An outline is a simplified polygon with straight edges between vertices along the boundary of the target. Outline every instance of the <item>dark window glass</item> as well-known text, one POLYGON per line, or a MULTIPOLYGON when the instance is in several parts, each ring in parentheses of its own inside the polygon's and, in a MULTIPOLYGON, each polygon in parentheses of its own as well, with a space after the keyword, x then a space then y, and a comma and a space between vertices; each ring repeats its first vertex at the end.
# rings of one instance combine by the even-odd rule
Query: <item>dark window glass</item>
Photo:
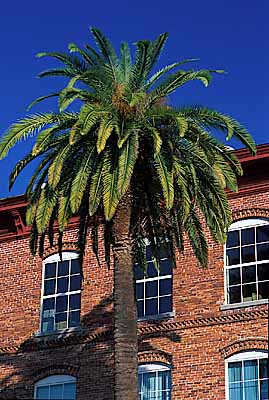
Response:
POLYGON ((69 327, 75 327, 80 325, 80 311, 72 311, 74 312, 70 312, 69 317, 69 327))
POLYGON ((172 312, 172 297, 170 296, 166 296, 168 297, 161 297, 160 300, 160 313, 172 312))
POLYGON ((255 246, 246 246, 248 247, 243 247, 241 248, 242 254, 242 263, 247 263, 255 261, 255 246))
POLYGON ((244 287, 242 288, 243 292, 243 301, 250 301, 257 300, 256 284, 247 284, 242 286, 244 287))
POLYGON ((268 391, 269 393, 269 384, 268 380, 263 380, 265 381, 261 381, 261 385, 260 389, 261 387, 260 393, 261 391, 261 400, 268 400, 269 398, 268 391))
POLYGON ((258 244, 257 247, 257 260, 259 261, 264 260, 268 260, 269 258, 269 244, 258 244))
POLYGON ((146 248, 146 258, 148 261, 152 260, 152 253, 150 245, 147 245, 146 248))
POLYGON ((240 253, 239 248, 237 249, 233 249, 227 250, 226 254, 227 258, 227 264, 228 266, 240 264, 240 253))
POLYGON ((79 259, 72 259, 71 262, 71 274, 75 274, 80 273, 80 266, 79 259))
POLYGON ((70 291, 74 291, 82 289, 81 288, 81 276, 79 275, 74 275, 76 276, 71 276, 70 281, 70 291))
POLYGON ((139 280, 144 278, 144 274, 142 269, 137 263, 135 266, 135 274, 136 280, 139 280))
POLYGON ((242 269, 242 281, 243 283, 256 282, 256 266, 254 265, 246 267, 244 267, 242 269))
POLYGON ((144 295, 144 285, 143 283, 140 283, 136 284, 136 298, 139 299, 143 299, 144 295))
POLYGON ((256 228, 256 239, 257 243, 268 241, 269 241, 269 225, 265 225, 267 226, 261 226, 256 228))
POLYGON ((63 277, 65 278, 58 278, 57 281, 57 293, 66 293, 68 290, 68 284, 69 278, 67 277, 63 277))
POLYGON ((79 309, 80 309, 81 303, 81 295, 79 294, 72 294, 74 295, 70 295, 69 300, 70 303, 69 304, 70 310, 79 309))
POLYGON ((239 231, 232 231, 228 233, 227 241, 226 248, 235 247, 239 246, 239 231))
POLYGON ((137 304, 137 314, 138 318, 144 316, 144 301, 138 301, 137 304))
POLYGON ((57 330, 64 329, 67 327, 67 313, 60 313, 55 315, 55 322, 56 328, 57 330))
POLYGON ((42 318, 42 332, 50 332, 54 330, 54 317, 49 317, 45 318, 42 318))
POLYGON ((54 278, 56 275, 56 263, 47 263, 49 264, 45 264, 45 279, 52 278, 54 278))
POLYGON ((150 278, 156 277, 158 276, 158 272, 156 266, 155 268, 155 264, 153 262, 149 262, 148 264, 147 262, 147 277, 150 278))
POLYGON ((43 311, 46 310, 54 310, 55 306, 55 299, 54 297, 52 298, 44 299, 43 304, 43 311))
POLYGON ((172 281, 169 277, 168 279, 164 279, 160 280, 160 296, 170 294, 172 293, 172 281))
POLYGON ((228 275, 229 285, 234 285, 239 284, 241 283, 240 272, 240 268, 233 268, 228 270, 228 275))
POLYGON ((67 296, 60 296, 56 298, 56 312, 68 311, 67 310, 67 304, 68 300, 67 296))
POLYGON ((259 373, 260 379, 264 379, 269 377, 268 375, 269 367, 269 360, 267 359, 261 359, 259 362, 259 373))
POLYGON ((64 276, 69 274, 69 261, 62 261, 58 263, 58 276, 64 276))
POLYGON ((261 281, 265 280, 269 280, 269 264, 267 263, 263 264, 258 265, 258 280, 261 281))
POLYGON ((146 313, 144 314, 149 315, 153 315, 158 314, 158 306, 157 299, 148 299, 150 300, 146 300, 146 313))
POLYGON ((241 287, 239 286, 234 286, 236 287, 231 287, 228 289, 229 297, 229 303, 234 304, 232 303, 237 303, 241 302, 241 287))
POLYGON ((151 282, 146 282, 146 296, 147 298, 152 297, 157 297, 158 295, 158 281, 149 281, 151 282))
POLYGON ((169 244, 163 244, 159 247, 158 248, 158 255, 160 259, 166 258, 169 257, 170 252, 169 251, 169 244))
POLYGON ((55 285, 56 281, 55 279, 51 279, 49 280, 45 280, 44 285, 44 294, 45 296, 50 295, 55 293, 55 285))
POLYGON ((258 285, 259 295, 259 299, 265 299, 269 298, 269 282, 267 281, 265 282, 260 282, 258 285))
POLYGON ((172 263, 170 259, 160 260, 160 274, 161 276, 170 275, 172 274, 172 263))
POLYGON ((241 232, 241 245, 255 244, 255 228, 249 228, 247 229, 243 229, 241 232))

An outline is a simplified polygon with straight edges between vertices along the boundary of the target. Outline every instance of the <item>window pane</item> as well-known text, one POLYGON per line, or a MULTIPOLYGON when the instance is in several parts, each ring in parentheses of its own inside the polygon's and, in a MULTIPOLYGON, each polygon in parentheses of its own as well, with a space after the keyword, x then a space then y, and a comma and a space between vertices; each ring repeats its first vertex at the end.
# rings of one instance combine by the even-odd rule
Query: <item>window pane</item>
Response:
POLYGON ((147 265, 147 277, 152 278, 152 277, 156 277, 158 276, 158 272, 156 267, 155 266, 153 262, 149 262, 147 265))
POLYGON ((226 255, 227 261, 226 261, 228 266, 233 265, 239 264, 240 262, 240 252, 238 247, 237 249, 233 249, 229 250, 226 251, 226 255))
POLYGON ((269 241, 269 225, 265 225, 267 226, 261 226, 256 228, 256 239, 257 243, 262 242, 269 241))
POLYGON ((47 386, 43 386, 41 387, 37 387, 36 390, 36 399, 39 400, 48 400, 49 398, 49 387, 47 386))
POLYGON ((41 328, 42 332, 46 333, 47 332, 52 332, 54 329, 54 318, 53 316, 51 317, 43 317, 42 320, 42 326, 41 328))
POLYGON ((229 363, 229 368, 228 366, 229 372, 229 383, 241 381, 242 379, 242 363, 240 362, 232 362, 234 363, 229 363))
POLYGON ((80 266, 79 259, 72 259, 71 262, 71 274, 81 273, 80 272, 80 266))
POLYGON ((259 362, 259 375, 260 379, 267 378, 268 378, 269 363, 268 359, 261 359, 259 362))
POLYGON ((245 399, 255 400, 259 400, 258 383, 257 379, 256 381, 245 381, 244 384, 244 389, 245 399))
POLYGON ((67 313, 60 313, 55 315, 55 325, 57 330, 59 330, 67 328, 67 313))
POLYGON ((226 246, 228 248, 232 247, 236 247, 239 246, 239 231, 230 231, 232 232, 228 232, 228 234, 226 246))
POLYGON ((172 297, 170 296, 166 297, 161 297, 160 300, 160 313, 172 312, 172 297))
POLYGON ((69 274, 69 261, 62 261, 58 263, 58 276, 64 276, 69 274))
POLYGON ((43 304, 43 312, 48 310, 54 310, 55 306, 55 299, 54 297, 52 298, 44 299, 43 304))
POLYGON ((269 384, 268 380, 264 380, 266 381, 261 381, 260 389, 261 391, 261 400, 268 400, 269 398, 268 390, 269 386, 269 384))
POLYGON ((144 393, 146 399, 150 399, 156 397, 149 397, 153 395, 154 394, 149 392, 156 391, 157 389, 157 384, 156 386, 157 381, 156 378, 156 374, 155 372, 151 372, 149 373, 143 374, 143 385, 142 389, 144 393))
POLYGON ((245 361, 243 362, 244 368, 244 380, 251 380, 258 379, 258 364, 257 360, 251 360, 249 361, 245 361))
POLYGON ((241 249, 242 259, 242 263, 247 263, 255 261, 255 246, 248 246, 246 247, 242 247, 241 249))
POLYGON ((135 266, 135 274, 136 280, 139 280, 144 278, 144 274, 142 269, 137 263, 135 266))
POLYGON ((243 384, 241 383, 233 383, 229 385, 229 400, 243 400, 243 384))
POLYGON ((144 315, 144 301, 138 301, 137 304, 137 314, 138 318, 143 317, 144 315))
POLYGON ((269 281, 265 282, 262 282, 258 284, 259 299, 265 299, 269 298, 269 281))
POLYGON ((269 258, 269 244, 261 244, 257 245, 257 260, 259 261, 264 260, 268 260, 269 258))
POLYGON ((152 253, 150 245, 147 245, 146 248, 146 258, 148 261, 152 260, 152 253))
POLYGON ((146 298, 153 297, 157 297, 158 295, 158 281, 149 281, 151 282, 146 282, 145 287, 146 285, 146 298))
POLYGON ((50 399, 56 400, 60 399, 60 400, 62 399, 63 385, 61 384, 57 384, 59 385, 52 385, 50 388, 50 399))
POLYGON ((258 265, 258 280, 262 281, 265 280, 269 280, 269 264, 267 263, 263 264, 258 265))
POLYGON ((228 288, 229 302, 230 304, 237 303, 241 302, 241 287, 239 286, 236 286, 228 288))
POLYGON ((56 263, 47 263, 49 264, 45 264, 45 279, 50 278, 52 278, 56 276, 56 263))
POLYGON ((51 294, 55 294, 55 285, 56 281, 55 279, 51 279, 49 280, 45 280, 44 283, 44 296, 51 295, 51 294))
POLYGON ((171 294, 172 292, 172 279, 170 278, 166 279, 164 279, 160 280, 160 295, 164 295, 171 294))
POLYGON ((245 284, 247 285, 243 285, 243 301, 250 301, 257 300, 256 284, 245 284))
POLYGON ((76 327, 80 325, 80 311, 72 311, 74 312, 70 312, 69 317, 69 327, 76 327))
POLYGON ((149 315, 153 315, 158 314, 158 306, 157 299, 149 299, 151 300, 146 300, 146 313, 144 314, 149 315))
POLYGON ((81 276, 79 275, 73 275, 75 276, 71 276, 70 281, 70 291, 76 291, 81 289, 81 276))
POLYGON ((158 375, 159 375, 159 389, 164 390, 170 389, 170 371, 160 371, 158 375))
POLYGON ((144 283, 139 283, 137 284, 136 285, 136 298, 139 299, 143 299, 144 297, 144 283))
POLYGON ((70 295, 69 300, 69 306, 70 310, 80 309, 81 303, 81 294, 79 293, 80 294, 76 294, 70 295))
POLYGON ((163 276, 168 275, 172 275, 172 263, 171 259, 160 260, 160 275, 163 276))
POLYGON ((76 387, 75 383, 67 383, 69 384, 64 384, 64 387, 63 400, 75 400, 76 392, 76 387))
POLYGON ((247 229, 243 229, 241 232, 241 245, 253 244, 255 243, 254 228, 249 228, 247 229))
POLYGON ((242 281, 243 283, 256 282, 256 266, 254 265, 246 267, 244 267, 242 269, 242 281))
POLYGON ((233 268, 228 270, 228 283, 229 285, 233 285, 240 284, 241 283, 240 272, 240 268, 233 268))
POLYGON ((65 278, 61 278, 57 279, 57 293, 64 293, 68 292, 68 284, 69 278, 67 277, 63 277, 65 278))
POLYGON ((56 298, 56 312, 60 312, 67 311, 67 305, 68 297, 66 296, 60 296, 56 298))

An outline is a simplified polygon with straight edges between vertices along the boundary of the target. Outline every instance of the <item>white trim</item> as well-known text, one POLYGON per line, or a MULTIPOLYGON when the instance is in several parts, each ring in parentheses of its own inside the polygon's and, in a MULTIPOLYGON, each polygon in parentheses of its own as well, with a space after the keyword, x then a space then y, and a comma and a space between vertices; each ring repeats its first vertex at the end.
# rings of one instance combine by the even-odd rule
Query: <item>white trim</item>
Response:
POLYGON ((264 218, 249 218, 245 219, 239 220, 231 224, 228 230, 229 231, 237 230, 239 229, 251 227, 256 226, 264 225, 268 225, 269 222, 268 219, 264 218))
POLYGON ((72 251, 66 251, 62 252, 62 260, 60 257, 59 253, 56 253, 50 256, 43 260, 43 264, 54 262, 58 262, 63 260, 77 259, 79 256, 77 252, 72 251))
POLYGON ((171 370, 171 367, 166 364, 155 363, 157 364, 151 363, 153 364, 145 364, 139 365, 138 370, 138 374, 145 373, 160 371, 164 371, 171 370))
POLYGON ((70 375, 52 375, 38 381, 35 385, 37 387, 45 385, 59 384, 66 383, 76 383, 76 378, 70 375))

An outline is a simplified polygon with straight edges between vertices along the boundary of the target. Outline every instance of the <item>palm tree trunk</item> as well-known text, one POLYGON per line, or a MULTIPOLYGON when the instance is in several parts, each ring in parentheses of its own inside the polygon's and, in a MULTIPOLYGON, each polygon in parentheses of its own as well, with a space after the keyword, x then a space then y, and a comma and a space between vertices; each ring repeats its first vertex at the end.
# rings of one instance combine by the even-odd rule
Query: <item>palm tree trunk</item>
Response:
POLYGON ((115 216, 113 220, 113 229, 114 243, 113 247, 114 259, 114 329, 115 385, 115 400, 137 400, 138 396, 137 385, 138 387, 137 374, 137 325, 136 304, 134 288, 134 279, 132 249, 132 244, 130 232, 131 208, 131 196, 128 192, 119 205, 115 216))

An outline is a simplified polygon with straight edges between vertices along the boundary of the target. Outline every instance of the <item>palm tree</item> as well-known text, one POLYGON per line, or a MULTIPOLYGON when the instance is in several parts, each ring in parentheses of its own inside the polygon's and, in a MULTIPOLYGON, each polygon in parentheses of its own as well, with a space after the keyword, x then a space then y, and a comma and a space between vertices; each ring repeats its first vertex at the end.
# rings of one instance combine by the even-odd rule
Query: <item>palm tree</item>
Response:
POLYGON ((63 90, 37 99, 32 105, 54 96, 58 98, 59 112, 33 114, 11 125, 0 142, 0 159, 6 157, 10 149, 20 140, 36 135, 36 141, 28 155, 17 163, 10 176, 10 189, 25 166, 37 158, 39 163, 30 180, 26 192, 29 203, 27 211, 27 224, 32 226, 30 244, 32 253, 43 254, 45 233, 53 244, 53 221, 57 220, 59 229, 58 244, 61 251, 63 233, 70 217, 74 215, 80 215, 79 238, 78 242, 81 258, 83 258, 88 229, 91 229, 91 238, 94 251, 98 257, 98 223, 103 222, 107 264, 110 262, 110 250, 112 247, 114 260, 114 287, 115 399, 120 400, 137 400, 137 357, 136 312, 133 265, 135 257, 145 269, 144 237, 149 237, 158 269, 158 248, 163 241, 173 256, 175 247, 183 251, 183 234, 186 233, 201 265, 207 266, 207 243, 201 218, 202 217, 215 240, 224 244, 231 217, 225 192, 225 188, 237 190, 237 178, 242 172, 239 162, 229 148, 214 135, 215 131, 225 132, 227 141, 233 136, 255 153, 255 145, 247 130, 232 118, 209 108, 201 106, 177 108, 168 105, 167 99, 170 94, 190 81, 199 80, 206 86, 210 83, 212 76, 224 71, 183 69, 183 65, 195 60, 186 60, 169 65, 152 73, 167 40, 167 33, 163 34, 153 41, 142 40, 136 43, 136 50, 133 62, 128 44, 122 42, 119 57, 109 41, 100 30, 92 27, 91 31, 99 50, 86 45, 83 49, 73 44, 69 44, 69 53, 39 53, 39 57, 48 56, 60 61, 63 66, 41 72, 40 77, 58 76, 67 78, 68 83, 63 90), (78 111, 67 111, 75 100, 79 100, 78 111))

